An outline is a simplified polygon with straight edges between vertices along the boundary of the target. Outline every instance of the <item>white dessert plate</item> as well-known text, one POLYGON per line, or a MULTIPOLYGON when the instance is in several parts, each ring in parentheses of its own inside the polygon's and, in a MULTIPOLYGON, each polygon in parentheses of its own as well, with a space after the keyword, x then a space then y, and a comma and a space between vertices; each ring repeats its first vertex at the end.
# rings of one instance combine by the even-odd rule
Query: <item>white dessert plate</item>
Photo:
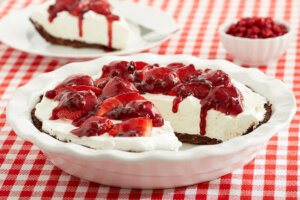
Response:
POLYGON ((71 63, 52 72, 39 75, 33 79, 27 84, 17 90, 7 106, 7 119, 16 133, 21 137, 33 143, 39 147, 53 164, 72 175, 107 185, 131 188, 167 188, 188 185, 212 180, 231 172, 249 162, 268 140, 279 131, 288 126, 296 110, 295 96, 280 80, 267 76, 257 69, 246 69, 224 60, 204 60, 188 55, 175 55, 165 56, 150 54, 139 54, 132 56, 108 56, 87 62, 71 63), (95 150, 72 143, 64 143, 36 129, 31 120, 31 111, 39 100, 39 96, 45 91, 46 86, 57 80, 62 80, 72 74, 83 73, 90 75, 99 74, 103 65, 114 60, 143 61, 153 64, 157 63, 164 65, 173 62, 191 63, 197 67, 201 66, 206 68, 219 69, 223 70, 235 79, 250 87, 255 91, 265 96, 271 103, 273 112, 270 120, 250 133, 216 145, 205 145, 201 146, 184 144, 178 152, 156 150, 147 152, 138 153, 115 150, 95 150))
MULTIPOLYGON (((163 32, 159 34, 159 37, 153 37, 149 34, 146 35, 151 36, 150 38, 144 37, 143 32, 144 27, 140 25, 128 21, 131 32, 127 48, 122 50, 108 51, 104 51, 103 49, 87 48, 75 48, 52 44, 43 39, 35 29, 29 20, 30 15, 38 6, 34 5, 20 10, 15 10, 3 18, 0 22, 0 40, 6 44, 16 49, 30 53, 48 56, 57 57, 80 58, 97 58, 106 55, 121 55, 130 54, 148 49, 157 45, 167 40, 172 34, 178 30, 177 25, 174 19, 160 10, 143 5, 127 2, 120 2, 123 4, 117 8, 121 11, 122 6, 128 10, 134 11, 139 10, 140 17, 142 18, 143 12, 146 17, 152 14, 159 17, 151 18, 155 23, 148 24, 156 30, 162 29, 163 32)), ((118 0, 113 3, 117 5, 118 0)), ((123 13, 130 16, 127 12, 123 13)), ((146 20, 145 23, 148 23, 146 20)))

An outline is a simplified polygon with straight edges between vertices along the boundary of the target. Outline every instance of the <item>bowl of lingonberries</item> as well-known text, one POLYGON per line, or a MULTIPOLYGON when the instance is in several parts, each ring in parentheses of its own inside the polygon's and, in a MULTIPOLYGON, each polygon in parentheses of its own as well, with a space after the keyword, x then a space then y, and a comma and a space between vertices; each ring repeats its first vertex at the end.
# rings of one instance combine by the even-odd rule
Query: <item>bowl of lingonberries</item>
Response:
POLYGON ((219 31, 220 39, 227 52, 240 64, 252 66, 256 66, 267 65, 276 62, 282 55, 287 49, 289 42, 291 38, 291 28, 289 24, 281 20, 274 20, 269 17, 246 17, 239 20, 234 21, 225 23, 221 25, 219 31))

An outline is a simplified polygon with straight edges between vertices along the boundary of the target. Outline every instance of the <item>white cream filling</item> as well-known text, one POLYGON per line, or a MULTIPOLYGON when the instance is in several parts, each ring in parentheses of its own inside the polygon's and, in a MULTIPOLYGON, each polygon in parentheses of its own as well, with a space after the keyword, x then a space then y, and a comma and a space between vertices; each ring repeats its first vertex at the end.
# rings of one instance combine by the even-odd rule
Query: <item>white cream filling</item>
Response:
MULTIPOLYGON (((51 3, 47 3, 42 5, 35 11, 29 17, 35 22, 39 24, 50 34, 55 37, 64 39, 81 41, 86 43, 97 44, 108 46, 109 41, 108 30, 108 23, 106 18, 104 15, 98 14, 92 11, 89 11, 84 14, 84 18, 82 24, 82 29, 83 33, 82 37, 79 36, 79 32, 78 17, 72 16, 68 11, 59 12, 52 22, 49 22, 49 17, 48 8, 51 3)), ((120 20, 112 22, 112 47, 116 49, 122 49, 126 48, 129 38, 130 31, 127 22, 120 16, 120 20)))
MULTIPOLYGON (((218 139, 224 141, 228 140, 237 136, 239 136, 246 132, 249 127, 254 124, 257 125, 262 120, 263 120, 266 113, 264 106, 267 102, 266 98, 258 94, 239 82, 231 79, 232 83, 240 90, 244 98, 243 105, 243 112, 236 116, 226 115, 218 111, 212 109, 208 111, 206 121, 206 132, 205 136, 218 139)), ((152 94, 148 93, 143 96, 154 104, 159 110, 165 120, 170 122, 175 132, 196 135, 200 135, 200 115, 201 107, 200 100, 192 96, 185 98, 179 105, 177 114, 172 112, 173 101, 175 97, 161 94, 152 94)))
MULTIPOLYGON (((36 105, 36 109, 35 114, 38 119, 43 123, 42 129, 46 132, 53 136, 62 141, 72 142, 78 144, 90 147, 96 149, 115 149, 127 151, 138 151, 136 152, 155 150, 163 150, 178 151, 182 144, 178 140, 174 134, 171 126, 169 122, 165 121, 165 124, 161 127, 153 127, 151 137, 113 137, 106 133, 100 136, 83 137, 79 137, 69 132, 77 128, 78 127, 73 126, 71 120, 65 120, 61 119, 55 120, 49 120, 52 114, 52 110, 58 105, 58 102, 49 99, 44 97, 41 102, 36 105)), ((113 123, 120 123, 121 121, 114 120, 113 123)))

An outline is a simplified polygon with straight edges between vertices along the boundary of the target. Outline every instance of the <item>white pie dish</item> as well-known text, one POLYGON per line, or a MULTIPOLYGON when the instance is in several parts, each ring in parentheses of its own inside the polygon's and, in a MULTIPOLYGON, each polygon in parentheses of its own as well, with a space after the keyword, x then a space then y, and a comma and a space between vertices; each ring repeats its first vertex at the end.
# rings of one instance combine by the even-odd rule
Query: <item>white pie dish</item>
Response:
POLYGON ((52 72, 39 75, 24 86, 18 89, 7 106, 7 119, 17 134, 23 138, 39 146, 44 153, 53 164, 70 174, 96 182, 108 185, 133 188, 166 188, 193 184, 214 179, 231 172, 249 162, 254 157, 256 152, 276 133, 288 125, 296 111, 295 97, 280 80, 264 75, 260 70, 242 68, 227 61, 221 60, 204 60, 188 55, 177 55, 163 56, 151 54, 139 54, 134 56, 109 56, 82 63, 72 63, 52 72), (116 150, 94 150, 75 144, 61 142, 44 133, 39 132, 32 123, 30 114, 32 109, 38 101, 41 94, 46 86, 55 80, 65 78, 72 74, 83 73, 90 75, 98 74, 102 65, 114 60, 139 60, 151 63, 167 64, 173 62, 193 63, 197 66, 203 66, 215 69, 221 69, 237 80, 250 87, 255 91, 266 96, 272 105, 272 115, 269 121, 247 135, 234 138, 226 142, 216 145, 207 146, 183 145, 179 152, 161 151, 152 151, 140 153, 125 152, 116 150))

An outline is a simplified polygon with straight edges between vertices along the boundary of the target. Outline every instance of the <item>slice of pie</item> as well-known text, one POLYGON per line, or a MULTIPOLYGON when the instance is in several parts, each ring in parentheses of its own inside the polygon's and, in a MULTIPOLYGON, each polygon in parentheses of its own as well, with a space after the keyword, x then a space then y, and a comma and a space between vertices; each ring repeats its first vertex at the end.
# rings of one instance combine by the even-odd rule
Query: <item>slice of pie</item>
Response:
POLYGON ((46 3, 42 5, 30 15, 30 20, 36 29, 44 39, 51 43, 56 44, 74 47, 90 47, 97 48, 120 49, 126 48, 129 38, 129 27, 126 21, 120 16, 116 12, 106 0, 56 0, 55 3, 46 3))

